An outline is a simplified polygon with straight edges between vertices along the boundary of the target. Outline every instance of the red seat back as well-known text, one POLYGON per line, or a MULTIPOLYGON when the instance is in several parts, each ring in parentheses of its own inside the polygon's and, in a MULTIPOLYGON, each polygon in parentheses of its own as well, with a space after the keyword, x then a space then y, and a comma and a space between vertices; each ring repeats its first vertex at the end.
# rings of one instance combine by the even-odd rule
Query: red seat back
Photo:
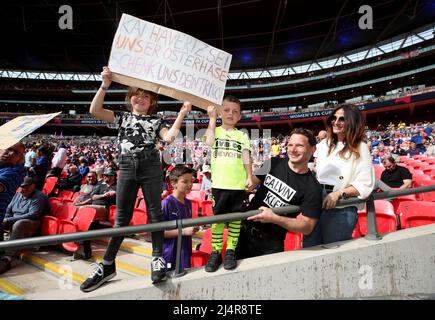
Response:
POLYGON ((192 218, 198 218, 199 209, 201 205, 201 204, 198 199, 189 199, 192 205, 192 218))
POLYGON ((44 186, 42 192, 47 195, 51 193, 53 190, 55 185, 59 178, 51 176, 53 177, 48 177, 46 178, 44 186))
POLYGON ((193 183, 191 191, 200 191, 201 189, 201 183, 193 183))
POLYGON ((405 201, 400 204, 398 211, 400 217, 401 225, 402 229, 415 227, 423 225, 435 223, 435 202, 419 201, 405 201))
MULTIPOLYGON (((59 234, 74 233, 78 231, 77 226, 74 222, 66 220, 60 220, 59 223, 59 234)), ((68 242, 66 243, 62 243, 62 247, 66 250, 71 252, 75 252, 79 250, 80 246, 74 242, 68 242)))
MULTIPOLYGON (((419 200, 433 202, 435 202, 435 191, 430 191, 432 192, 428 192, 422 193, 417 195, 419 200)), ((422 187, 425 186, 430 186, 435 185, 435 181, 431 180, 422 180, 420 181, 419 181, 418 185, 422 187)))
MULTIPOLYGON (((212 232, 211 227, 204 232, 199 250, 208 254, 211 254, 212 250, 212 232)), ((226 244, 228 236, 228 231, 225 227, 223 237, 223 244, 222 257, 224 257, 225 250, 226 248, 226 244)))
POLYGON ((193 250, 192 252, 191 259, 191 266, 192 268, 196 267, 200 267, 205 266, 207 262, 210 255, 211 254, 206 253, 202 251, 197 250, 193 250))
POLYGON ((115 219, 117 207, 116 205, 113 205, 109 207, 109 218, 108 216, 109 221, 113 226, 115 222, 115 219))
POLYGON ((54 215, 57 218, 60 220, 72 220, 76 214, 78 209, 76 206, 72 205, 59 205, 54 215))
POLYGON ((284 251, 289 251, 296 250, 302 248, 302 241, 303 237, 301 233, 296 233, 289 231, 288 230, 284 243, 284 251))
POLYGON ((69 190, 64 190, 59 193, 58 198, 62 199, 71 200, 73 195, 74 195, 74 192, 69 190))
MULTIPOLYGON (((393 205, 389 201, 383 200, 375 200, 375 207, 377 226, 378 233, 382 234, 385 233, 393 232, 397 230, 397 219, 395 214, 393 205)), ((358 221, 360 232, 363 236, 367 234, 367 214, 366 209, 358 213, 358 221)))
POLYGON ((210 200, 204 200, 202 203, 201 208, 202 216, 212 216, 213 214, 212 201, 210 200))
POLYGON ((93 222, 97 212, 95 208, 87 207, 80 207, 77 212, 77 213, 73 219, 73 221, 77 226, 78 231, 88 231, 91 224, 93 222))
POLYGON ((374 164, 373 166, 375 170, 375 177, 376 179, 380 179, 383 171, 384 171, 384 167, 378 164, 374 164))
POLYGON ((59 224, 59 220, 55 217, 45 215, 47 216, 43 216, 42 221, 41 230, 41 234, 44 235, 56 235, 58 232, 59 224))
POLYGON ((148 218, 147 213, 145 210, 137 208, 135 208, 133 212, 132 220, 130 221, 130 225, 138 225, 147 224, 148 222, 148 218))

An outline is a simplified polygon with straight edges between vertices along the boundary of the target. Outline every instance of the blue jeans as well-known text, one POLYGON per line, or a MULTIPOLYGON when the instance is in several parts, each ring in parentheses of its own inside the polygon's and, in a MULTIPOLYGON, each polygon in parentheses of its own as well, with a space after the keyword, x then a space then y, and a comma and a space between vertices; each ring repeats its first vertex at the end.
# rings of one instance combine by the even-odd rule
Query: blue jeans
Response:
POLYGON ((352 234, 358 220, 357 207, 353 206, 342 208, 337 208, 326 210, 325 208, 322 212, 320 220, 320 226, 322 237, 322 243, 325 244, 339 241, 348 240, 352 239, 352 234))
MULTIPOLYGON (((160 199, 161 199, 162 171, 158 150, 152 149, 133 155, 119 155, 119 166, 120 170, 117 185, 116 200, 117 208, 114 227, 119 227, 128 226, 132 218, 138 190, 141 186, 146 204, 148 218, 150 223, 160 222, 164 221, 160 199)), ((124 237, 112 237, 109 243, 104 256, 104 260, 109 261, 114 261, 124 237)), ((152 256, 162 256, 164 237, 164 231, 152 232, 152 245, 153 249, 152 256)))

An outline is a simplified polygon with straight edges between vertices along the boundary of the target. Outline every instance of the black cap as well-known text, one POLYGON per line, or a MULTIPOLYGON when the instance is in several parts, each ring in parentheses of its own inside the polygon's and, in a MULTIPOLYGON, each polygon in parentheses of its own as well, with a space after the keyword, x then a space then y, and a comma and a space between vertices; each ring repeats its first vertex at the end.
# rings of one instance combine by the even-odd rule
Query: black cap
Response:
POLYGON ((24 187, 29 185, 37 183, 36 182, 36 180, 34 178, 26 176, 23 181, 21 185, 21 187, 24 187))

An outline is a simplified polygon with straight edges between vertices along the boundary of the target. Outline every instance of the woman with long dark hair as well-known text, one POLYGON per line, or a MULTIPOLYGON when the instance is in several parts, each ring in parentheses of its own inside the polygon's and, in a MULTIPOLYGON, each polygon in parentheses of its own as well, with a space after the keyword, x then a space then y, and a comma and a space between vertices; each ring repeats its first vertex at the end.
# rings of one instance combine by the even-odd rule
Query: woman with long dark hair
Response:
POLYGON ((363 141, 365 124, 361 111, 354 105, 342 105, 335 108, 327 120, 327 138, 318 144, 317 149, 316 172, 318 181, 323 186, 325 197, 323 203, 323 210, 320 221, 320 228, 322 236, 322 243, 328 243, 350 239, 358 219, 357 208, 364 208, 363 204, 358 206, 336 207, 338 200, 353 197, 363 199, 369 196, 374 188, 375 180, 374 170, 368 145, 363 141))

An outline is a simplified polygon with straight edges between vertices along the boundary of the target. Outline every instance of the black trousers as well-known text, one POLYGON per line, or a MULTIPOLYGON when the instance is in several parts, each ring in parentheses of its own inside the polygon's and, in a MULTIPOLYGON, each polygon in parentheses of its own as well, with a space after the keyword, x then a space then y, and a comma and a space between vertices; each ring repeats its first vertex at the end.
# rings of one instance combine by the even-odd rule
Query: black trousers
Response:
POLYGON ((250 228, 246 228, 242 226, 236 251, 236 259, 242 259, 259 256, 276 253, 284 251, 284 239, 262 238, 257 236, 253 236, 250 228))

